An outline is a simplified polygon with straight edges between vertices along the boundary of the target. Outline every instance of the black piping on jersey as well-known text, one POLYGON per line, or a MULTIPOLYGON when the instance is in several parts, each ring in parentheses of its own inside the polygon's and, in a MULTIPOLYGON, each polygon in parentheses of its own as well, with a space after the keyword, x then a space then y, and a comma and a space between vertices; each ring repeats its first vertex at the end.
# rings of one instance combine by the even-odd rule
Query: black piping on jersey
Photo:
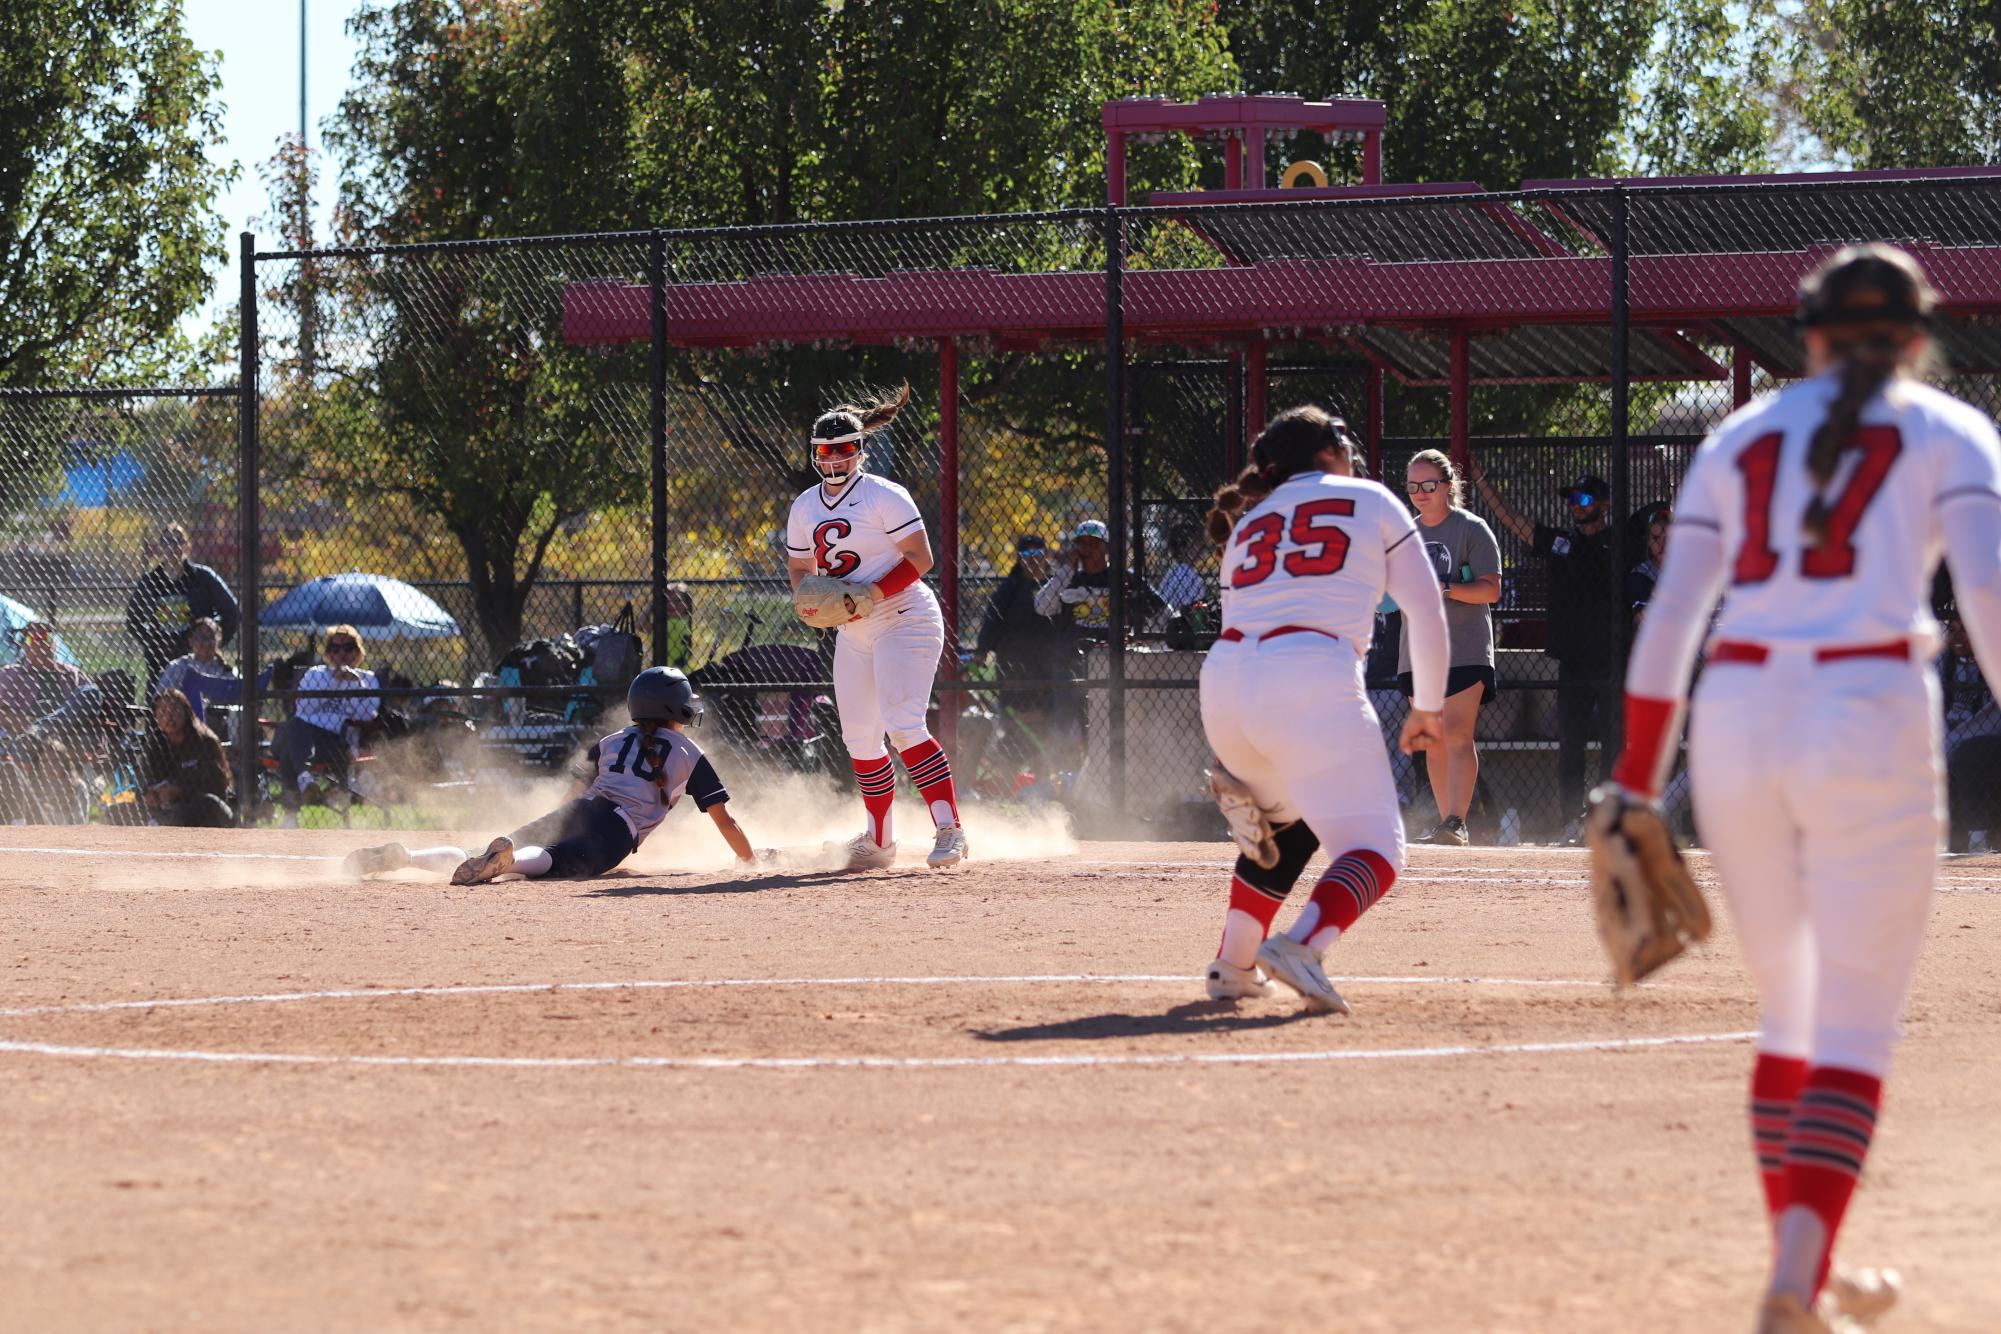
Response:
POLYGON ((1417 535, 1417 531, 1414 527, 1384 549, 1386 556, 1393 551, 1404 542, 1417 535))
POLYGON ((2001 493, 1987 487, 1977 485, 1960 487, 1941 493, 1935 500, 1935 504, 1942 504, 1949 500, 1964 497, 1980 497, 2001 499, 2001 493))
POLYGON ((1672 525, 1676 527, 1687 526, 1709 529, 1720 534, 1722 530, 1719 522, 1703 516, 1685 515, 1677 514, 1672 525))
POLYGON ((920 524, 923 522, 921 513, 903 524, 897 526, 886 530, 886 535, 895 533, 914 524, 920 524))

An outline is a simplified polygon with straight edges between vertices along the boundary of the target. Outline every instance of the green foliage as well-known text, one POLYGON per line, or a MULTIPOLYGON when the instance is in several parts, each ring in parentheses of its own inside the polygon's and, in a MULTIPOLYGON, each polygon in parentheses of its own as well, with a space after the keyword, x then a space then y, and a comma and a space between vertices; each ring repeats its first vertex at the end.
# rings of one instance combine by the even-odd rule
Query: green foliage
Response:
POLYGON ((180 0, 11 0, 0 8, 0 384, 27 386, 114 376, 170 375, 190 361, 177 323, 208 295, 211 267, 224 258, 222 225, 212 206, 223 178, 204 158, 206 147, 220 137, 215 57, 195 50, 183 33, 180 0))
POLYGON ((1987 163, 2001 156, 2001 6, 1976 0, 1808 0, 1805 4, 1760 6, 1780 44, 1785 61, 1772 80, 1778 107, 1842 159, 1867 169, 1987 163))
MULTIPOLYGON (((1476 181, 1495 189, 1510 189, 1526 179, 1660 171, 1721 171, 1756 163, 1765 137, 1765 120, 1752 83, 1745 78, 1740 25, 1725 0, 1616 0, 1598 7, 1546 0, 1393 0, 1370 5, 1299 0, 1224 0, 1217 10, 1247 87, 1322 95, 1374 96, 1388 104, 1385 174, 1395 180, 1476 181)), ((1346 147, 1332 156, 1355 171, 1355 151, 1346 147)))

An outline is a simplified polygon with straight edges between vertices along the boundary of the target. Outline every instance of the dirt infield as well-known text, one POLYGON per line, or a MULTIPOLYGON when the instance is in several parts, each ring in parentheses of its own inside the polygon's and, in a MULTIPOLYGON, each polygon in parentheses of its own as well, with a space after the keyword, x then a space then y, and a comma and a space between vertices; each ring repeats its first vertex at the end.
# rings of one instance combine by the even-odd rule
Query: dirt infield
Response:
MULTIPOLYGON (((1357 1012, 1348 1020, 1307 1016, 1290 1000, 1215 1006, 1196 979, 1220 928, 1224 845, 1099 843, 940 874, 914 867, 850 877, 657 869, 587 882, 448 887, 417 873, 346 883, 329 858, 375 835, 16 829, 0 830, 0 1072, 9 1096, 0 1122, 1 1324, 10 1329, 1253 1329, 1597 1331, 1748 1329, 1764 1256, 1763 1221, 1741 1108, 1754 1010, 1726 925, 1713 947, 1630 997, 1609 994, 1585 910, 1581 853, 1522 849, 1419 849, 1406 877, 1328 961, 1357 1012)), ((1905 1269, 1912 1293, 1885 1330, 2001 1328, 2001 1138, 2001 858, 1949 862, 1903 1050, 1844 1253, 1905 1269)))

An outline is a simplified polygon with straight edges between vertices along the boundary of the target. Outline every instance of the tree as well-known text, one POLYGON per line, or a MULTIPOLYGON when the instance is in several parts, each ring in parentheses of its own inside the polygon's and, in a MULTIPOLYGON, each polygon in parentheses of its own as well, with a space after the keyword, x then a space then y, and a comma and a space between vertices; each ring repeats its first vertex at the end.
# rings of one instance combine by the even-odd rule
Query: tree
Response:
POLYGON ((205 150, 221 136, 216 58, 196 50, 183 33, 180 0, 12 0, 0 8, 0 384, 32 386, 111 373, 158 374, 189 358, 177 325, 208 296, 210 266, 226 259, 215 194, 227 177, 206 161, 205 150))
POLYGON ((1596 7, 1555 0, 1388 0, 1381 5, 1327 4, 1304 0, 1222 0, 1218 13, 1247 86, 1323 95, 1374 96, 1388 104, 1385 174, 1403 181, 1477 181, 1492 189, 1512 189, 1523 180, 1622 173, 1722 171, 1757 165, 1767 140, 1755 84, 1743 76, 1742 25, 1726 0, 1616 0, 1596 7))
POLYGON ((1867 169, 1988 163, 2001 157, 2001 6, 1979 0, 1809 0, 1805 4, 1760 7, 1783 46, 1785 61, 1772 84, 1776 106, 1787 123, 1798 123, 1839 159, 1867 169))
MULTIPOLYGON (((431 251, 321 263, 313 281, 319 327, 318 375, 294 387, 279 451, 294 474, 350 498, 352 511, 392 496, 381 517, 412 511, 439 525, 460 550, 486 647, 497 655, 520 638, 524 610, 559 532, 587 511, 643 501, 646 470, 645 348, 606 351, 569 346, 560 329, 561 293, 569 276, 645 275, 644 243, 568 249, 431 251)), ((541 5, 417 0, 363 11, 354 22, 362 53, 328 141, 342 163, 339 228, 349 243, 440 241, 615 229, 633 220, 616 7, 593 0, 547 0, 541 5)), ((295 290, 297 275, 278 272, 279 291, 295 290)))

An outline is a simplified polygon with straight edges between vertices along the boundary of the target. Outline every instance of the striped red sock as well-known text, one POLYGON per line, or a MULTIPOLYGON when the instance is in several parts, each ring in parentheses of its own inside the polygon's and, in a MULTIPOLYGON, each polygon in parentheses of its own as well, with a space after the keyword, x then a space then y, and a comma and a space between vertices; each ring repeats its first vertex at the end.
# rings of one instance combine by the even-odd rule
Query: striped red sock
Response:
POLYGON ((1752 1073, 1749 1108, 1753 1142, 1769 1217, 1775 1222, 1787 1203, 1785 1149, 1793 1118, 1795 1104, 1807 1074, 1807 1063, 1802 1059, 1759 1052, 1752 1073))
POLYGON ((947 757, 935 739, 928 738, 899 752, 913 784, 925 802, 937 827, 942 829, 957 826, 959 819, 954 781, 947 757))
POLYGON ((1317 952, 1323 952, 1393 886, 1397 874, 1386 859, 1372 850, 1354 849, 1335 859, 1315 886, 1308 905, 1290 934, 1317 952))
POLYGON ((890 835, 890 814, 895 788, 895 771, 891 759, 886 755, 872 759, 850 758, 867 813, 868 833, 878 846, 888 846, 890 835))
POLYGON ((1881 1097, 1880 1077, 1837 1067, 1814 1067, 1808 1070, 1794 1110, 1786 1145, 1785 1208, 1804 1207, 1818 1216, 1824 1228, 1824 1244, 1816 1260, 1815 1293, 1824 1281, 1841 1222, 1856 1187, 1872 1139, 1881 1097))
POLYGON ((1286 896, 1283 892, 1269 891, 1253 885, 1240 876, 1233 875, 1230 888, 1230 900, 1223 936, 1218 948, 1218 957, 1238 968, 1248 968, 1255 963, 1258 950, 1268 935, 1272 923, 1286 896))

